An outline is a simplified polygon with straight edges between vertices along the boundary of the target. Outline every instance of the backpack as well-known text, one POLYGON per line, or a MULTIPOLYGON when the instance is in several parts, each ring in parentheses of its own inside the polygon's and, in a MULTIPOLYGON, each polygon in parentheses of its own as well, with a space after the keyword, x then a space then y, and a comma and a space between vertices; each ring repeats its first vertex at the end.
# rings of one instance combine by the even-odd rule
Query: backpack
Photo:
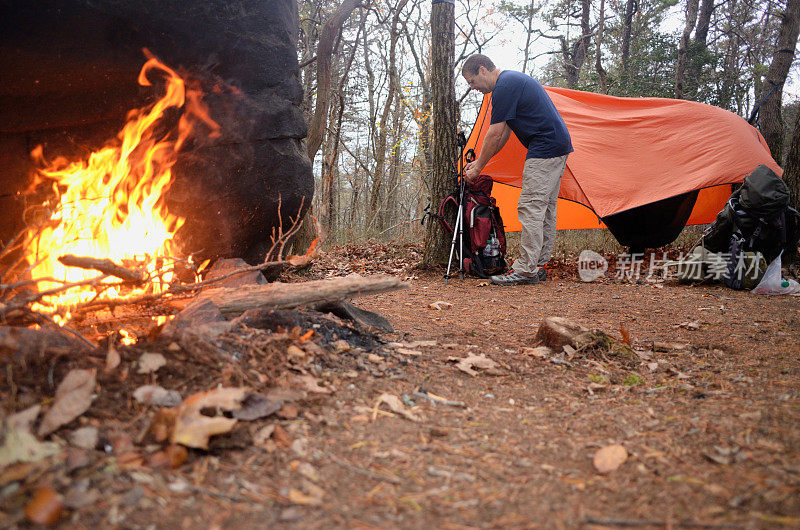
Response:
MULTIPOLYGON (((493 181, 489 175, 480 175, 464 187, 463 240, 464 246, 459 254, 463 260, 464 270, 469 274, 484 278, 505 272, 508 267, 505 260, 506 250, 506 240, 502 218, 495 200, 491 195, 493 181)), ((438 219, 446 233, 452 236, 454 230, 447 219, 455 219, 458 209, 459 188, 457 188, 444 199, 439 208, 438 219)))
POLYGON ((726 253, 728 261, 728 274, 723 283, 734 289, 752 288, 766 268, 766 264, 770 263, 782 253, 789 258, 796 253, 800 232, 800 213, 789 205, 790 197, 787 184, 765 165, 761 165, 745 178, 740 189, 734 192, 714 222, 704 233, 704 245, 709 251, 726 253), (754 268, 752 277, 742 276, 742 264, 745 260, 751 264, 749 268, 754 268), (759 255, 763 257, 763 261, 758 259, 759 255))

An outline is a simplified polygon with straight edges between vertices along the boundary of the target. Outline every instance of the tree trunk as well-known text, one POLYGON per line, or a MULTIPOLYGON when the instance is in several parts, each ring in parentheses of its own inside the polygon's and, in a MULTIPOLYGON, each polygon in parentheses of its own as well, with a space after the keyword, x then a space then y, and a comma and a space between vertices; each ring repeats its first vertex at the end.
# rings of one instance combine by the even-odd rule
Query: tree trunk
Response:
MULTIPOLYGON (((432 208, 437 208, 451 188, 451 178, 456 173, 455 162, 457 151, 456 130, 457 126, 456 113, 454 57, 455 51, 455 38, 454 3, 440 2, 432 5, 431 18, 431 84, 433 116, 432 155, 432 170, 430 178, 431 202, 432 208)), ((438 223, 428 222, 424 248, 424 263, 429 265, 447 260, 447 238, 438 223)))
POLYGON ((784 167, 784 172, 783 177, 790 189, 791 197, 791 206, 800 211, 800 110, 796 115, 793 131, 788 153, 784 167))
POLYGON ((800 31, 800 0, 788 0, 781 22, 778 39, 772 61, 768 70, 760 98, 764 100, 761 105, 759 122, 760 130, 770 149, 773 157, 778 163, 782 163, 782 150, 783 124, 781 115, 782 95, 782 89, 793 61, 800 31))
POLYGON ((568 45, 567 39, 562 37, 562 53, 564 61, 565 77, 568 88, 575 88, 578 83, 580 75, 580 71, 585 60, 587 51, 591 38, 590 13, 590 0, 581 0, 581 20, 580 25, 582 33, 581 37, 570 45, 568 45))
POLYGON ((317 90, 314 114, 310 124, 306 145, 309 159, 313 161, 318 150, 323 140, 330 104, 331 64, 335 46, 341 35, 343 25, 354 9, 361 4, 361 0, 344 0, 337 9, 325 23, 321 31, 317 48, 316 72, 317 90))
POLYGON ((709 30, 711 18, 715 7, 714 0, 703 0, 700 7, 699 16, 695 32, 694 43, 699 44, 705 47, 707 44, 707 37, 709 30))
POLYGON ((686 19, 684 29, 679 43, 675 79, 675 99, 682 99, 684 94, 684 81, 689 51, 691 34, 696 24, 699 5, 699 0, 687 0, 686 7, 686 19))
POLYGON ((623 23, 623 38, 621 48, 622 82, 623 86, 627 87, 628 79, 629 78, 630 46, 633 17, 638 9, 638 4, 637 0, 627 0, 625 9, 625 13, 623 23))
POLYGON ((601 90, 603 94, 608 94, 607 77, 607 73, 602 64, 602 47, 604 34, 605 12, 605 0, 601 0, 600 3, 598 27, 596 41, 596 57, 595 68, 599 78, 601 90))

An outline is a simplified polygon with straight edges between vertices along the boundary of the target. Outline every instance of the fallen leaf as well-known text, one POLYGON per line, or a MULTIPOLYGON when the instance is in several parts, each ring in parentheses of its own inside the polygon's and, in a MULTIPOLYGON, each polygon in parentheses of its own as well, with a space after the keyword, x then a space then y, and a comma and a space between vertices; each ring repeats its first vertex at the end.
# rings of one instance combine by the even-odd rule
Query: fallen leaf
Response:
POLYGON ((161 353, 143 353, 138 361, 138 366, 137 373, 142 374, 154 373, 160 368, 166 365, 166 359, 161 353))
POLYGON ((13 482, 18 482, 23 480, 35 470, 37 470, 37 466, 31 463, 18 463, 6 466, 5 466, 0 475, 0 488, 3 488, 13 482))
POLYGON ((291 404, 283 404, 282 406, 276 413, 277 416, 283 419, 293 419, 297 418, 299 414, 299 410, 295 405, 291 404))
POLYGON ((147 460, 147 466, 154 468, 163 468, 168 467, 172 469, 177 469, 187 461, 188 457, 188 452, 186 448, 180 445, 168 445, 163 451, 159 451, 149 456, 147 460))
POLYGON ((93 399, 92 395, 96 381, 95 370, 83 370, 73 369, 65 377, 56 389, 54 404, 46 413, 39 427, 38 432, 39 437, 47 436, 62 426, 70 422, 85 412, 91 404, 93 399))
POLYGON ((402 347, 398 347, 396 351, 401 354, 405 355, 414 356, 418 356, 422 355, 422 352, 412 349, 402 347))
POLYGON ((310 374, 305 374, 301 375, 295 375, 293 379, 296 384, 305 390, 309 392, 323 394, 330 394, 333 390, 329 387, 323 387, 319 385, 319 380, 310 374))
POLYGON ((308 439, 303 437, 301 438, 297 438, 291 442, 291 450, 299 456, 305 458, 308 454, 308 439))
POLYGON ((188 457, 188 452, 186 448, 182 446, 178 445, 170 445, 166 447, 165 451, 169 459, 169 464, 172 469, 176 469, 182 465, 187 461, 188 457))
POLYGON ((278 447, 283 448, 287 448, 291 446, 291 439, 285 429, 279 425, 275 425, 274 429, 272 433, 272 438, 275 442, 278 447))
POLYGON ((345 340, 340 339, 331 343, 337 353, 341 353, 346 352, 352 349, 352 346, 345 340))
POLYGON ((319 482, 320 478, 319 474, 311 463, 305 462, 294 461, 289 465, 293 471, 296 471, 304 477, 313 482, 319 482))
POLYGON ((436 310, 442 310, 451 309, 452 307, 452 303, 447 302, 443 301, 437 301, 428 305, 428 308, 436 310))
POLYGON ((286 352, 288 361, 295 364, 303 361, 308 357, 307 353, 299 347, 295 345, 288 345, 286 352))
POLYGON ((264 427, 257 431, 253 437, 254 445, 259 446, 264 446, 267 441, 270 440, 274 431, 276 426, 275 424, 271 424, 264 427))
POLYGON ((294 504, 303 505, 310 505, 314 506, 322 504, 322 498, 308 495, 299 490, 294 488, 290 488, 286 497, 288 501, 294 504))
POLYGON ((623 341, 626 345, 631 346, 630 332, 629 331, 620 321, 620 331, 622 338, 623 341))
POLYGON ((134 399, 141 404, 146 405, 168 407, 175 407, 180 404, 182 399, 180 393, 174 390, 169 390, 157 385, 145 385, 136 389, 133 394, 134 399))
POLYGON ((232 416, 239 420, 250 421, 270 416, 282 408, 282 401, 273 401, 262 395, 258 394, 248 394, 244 400, 240 409, 233 412, 232 416))
POLYGON ((149 430, 150 433, 157 442, 162 442, 170 437, 174 427, 176 414, 174 409, 162 409, 157 412, 153 418, 150 425, 149 430))
POLYGON ((41 409, 41 406, 37 404, 7 417, 6 422, 9 430, 24 432, 31 432, 33 425, 37 418, 41 409))
POLYGON ((456 367, 468 374, 474 376, 475 376, 479 373, 472 368, 484 369, 488 370, 497 368, 497 365, 494 361, 482 354, 478 355, 471 354, 465 358, 449 357, 448 361, 457 362, 456 367))
POLYGON ((70 432, 69 439, 70 443, 74 446, 86 449, 94 449, 97 445, 99 437, 98 429, 96 427, 88 426, 77 429, 71 433, 70 432))
POLYGON ((376 363, 381 363, 383 362, 383 358, 381 356, 374 354, 369 354, 367 358, 369 362, 376 363))
POLYGON ((45 486, 37 489, 33 498, 25 508, 25 515, 28 520, 36 524, 47 526, 53 525, 57 523, 61 517, 63 510, 63 504, 60 496, 51 487, 45 486))
POLYGON ((698 321, 687 321, 673 326, 673 328, 684 328, 688 330, 697 330, 701 328, 701 323, 698 321))
POLYGON ((547 346, 542 345, 534 348, 527 347, 522 350, 523 355, 529 355, 538 358, 549 358, 555 353, 554 350, 547 346))
POLYGON ((175 409, 175 421, 170 440, 174 444, 179 444, 189 447, 204 449, 208 448, 209 438, 214 435, 229 432, 238 421, 234 418, 227 418, 220 416, 206 416, 201 414, 202 409, 221 409, 231 411, 238 410, 245 397, 245 388, 219 388, 211 391, 198 393, 188 397, 175 409))
POLYGON ((380 405, 384 403, 387 404, 392 411, 412 421, 417 422, 421 420, 419 416, 410 411, 397 396, 383 392, 378 398, 374 407, 376 413, 380 405))
POLYGON ((104 370, 105 373, 110 373, 118 367, 121 362, 121 358, 118 352, 113 345, 109 345, 108 352, 107 352, 104 370))
POLYGON ((4 432, 0 432, 0 437, 3 441, 3 444, 0 448, 0 468, 19 462, 37 462, 51 456, 56 454, 60 451, 60 447, 57 443, 51 442, 41 442, 31 433, 26 431, 8 430, 4 432))
POLYGON ((628 459, 628 454, 625 448, 618 444, 602 447, 594 456, 593 463, 598 472, 602 474, 606 474, 612 472, 620 467, 628 459))

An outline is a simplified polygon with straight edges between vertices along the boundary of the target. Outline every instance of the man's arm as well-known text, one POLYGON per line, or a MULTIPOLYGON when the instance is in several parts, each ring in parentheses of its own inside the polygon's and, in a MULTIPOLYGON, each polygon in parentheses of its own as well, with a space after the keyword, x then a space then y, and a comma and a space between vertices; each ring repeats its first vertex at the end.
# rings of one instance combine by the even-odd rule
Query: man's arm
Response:
POLYGON ((506 122, 501 122, 490 125, 485 136, 477 158, 474 162, 467 164, 464 169, 465 175, 467 181, 471 180, 480 174, 480 173, 494 155, 498 153, 505 144, 510 136, 511 130, 506 122))

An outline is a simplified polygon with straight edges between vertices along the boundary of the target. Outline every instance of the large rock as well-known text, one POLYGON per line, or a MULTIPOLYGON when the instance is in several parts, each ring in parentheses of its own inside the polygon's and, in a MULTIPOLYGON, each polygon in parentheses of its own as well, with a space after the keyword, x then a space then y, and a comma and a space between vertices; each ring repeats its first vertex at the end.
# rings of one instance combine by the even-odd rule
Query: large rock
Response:
POLYGON ((312 167, 300 143, 307 130, 299 105, 302 97, 295 47, 298 22, 297 3, 293 0, 212 0, 200 3, 183 0, 130 0, 100 1, 56 0, 48 2, 6 2, 0 20, 0 68, 4 79, 0 87, 0 240, 6 241, 21 226, 24 207, 41 199, 17 194, 27 187, 33 168, 29 150, 41 143, 48 160, 58 155, 75 156, 96 148, 117 134, 129 109, 144 105, 158 96, 157 89, 140 87, 135 80, 146 58, 141 49, 146 48, 165 63, 198 82, 205 90, 212 118, 222 125, 222 136, 211 141, 189 143, 174 169, 175 178, 166 201, 171 212, 188 218, 178 235, 185 254, 196 253, 198 257, 242 257, 252 262, 262 259, 272 227, 276 226, 279 197, 284 221, 309 204, 313 191, 312 167))

